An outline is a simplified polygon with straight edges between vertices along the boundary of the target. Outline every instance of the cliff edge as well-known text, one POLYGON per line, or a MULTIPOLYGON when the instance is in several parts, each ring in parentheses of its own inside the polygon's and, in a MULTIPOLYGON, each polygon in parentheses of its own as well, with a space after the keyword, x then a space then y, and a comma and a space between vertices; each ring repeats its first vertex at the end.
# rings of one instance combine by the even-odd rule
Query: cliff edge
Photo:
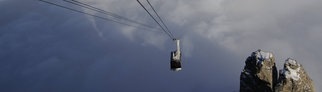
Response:
POLYGON ((240 92, 314 92, 314 87, 313 83, 311 79, 305 71, 301 64, 299 64, 296 60, 289 58, 285 61, 284 68, 279 71, 279 73, 278 73, 275 62, 275 59, 272 53, 266 51, 258 50, 254 52, 246 59, 244 68, 241 73, 240 78, 240 92))

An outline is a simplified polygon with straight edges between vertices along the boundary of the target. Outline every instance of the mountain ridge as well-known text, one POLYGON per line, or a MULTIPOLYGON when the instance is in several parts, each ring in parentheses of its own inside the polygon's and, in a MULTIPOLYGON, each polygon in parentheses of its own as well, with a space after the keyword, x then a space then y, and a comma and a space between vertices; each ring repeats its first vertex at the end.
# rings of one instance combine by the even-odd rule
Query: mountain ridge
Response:
POLYGON ((263 51, 260 49, 252 53, 247 59, 246 59, 244 68, 241 73, 240 76, 240 92, 315 92, 313 82, 311 78, 309 76, 305 71, 302 65, 298 63, 295 59, 289 58, 286 59, 284 65, 283 69, 279 70, 279 73, 277 70, 275 59, 273 53, 265 51, 263 51))

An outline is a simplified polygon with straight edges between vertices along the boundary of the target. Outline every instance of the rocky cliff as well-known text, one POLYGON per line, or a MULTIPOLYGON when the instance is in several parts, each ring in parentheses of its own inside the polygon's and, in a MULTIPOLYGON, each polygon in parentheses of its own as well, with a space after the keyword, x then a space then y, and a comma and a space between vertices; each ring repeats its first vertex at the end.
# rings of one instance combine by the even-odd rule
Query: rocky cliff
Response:
POLYGON ((314 88, 312 80, 310 79, 308 75, 304 70, 303 66, 294 60, 294 59, 289 58, 285 61, 284 66, 284 68, 280 70, 278 83, 275 88, 276 88, 276 92, 314 92, 314 88))
POLYGON ((273 92, 273 89, 276 83, 277 74, 277 70, 275 64, 275 60, 272 53, 268 52, 264 52, 264 51, 259 50, 254 52, 246 59, 245 64, 246 62, 246 64, 241 74, 240 79, 240 92, 273 92))
POLYGON ((260 50, 258 50, 254 52, 246 59, 245 64, 246 64, 240 76, 240 92, 314 92, 314 89, 312 81, 309 77, 304 70, 304 69, 296 60, 290 59, 290 58, 286 60, 284 65, 284 69, 280 70, 279 77, 278 76, 278 72, 275 63, 275 59, 272 53, 260 50))

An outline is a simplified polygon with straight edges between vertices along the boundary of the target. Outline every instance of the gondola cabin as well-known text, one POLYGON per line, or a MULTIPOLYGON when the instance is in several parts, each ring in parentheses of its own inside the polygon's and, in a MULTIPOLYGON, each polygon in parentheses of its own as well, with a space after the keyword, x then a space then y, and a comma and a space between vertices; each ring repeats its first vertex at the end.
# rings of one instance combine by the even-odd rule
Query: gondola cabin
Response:
POLYGON ((182 69, 181 64, 181 55, 180 44, 180 40, 177 39, 173 40, 177 43, 176 44, 177 49, 176 50, 171 52, 171 55, 170 60, 171 58, 170 64, 171 70, 176 71, 180 71, 182 69))

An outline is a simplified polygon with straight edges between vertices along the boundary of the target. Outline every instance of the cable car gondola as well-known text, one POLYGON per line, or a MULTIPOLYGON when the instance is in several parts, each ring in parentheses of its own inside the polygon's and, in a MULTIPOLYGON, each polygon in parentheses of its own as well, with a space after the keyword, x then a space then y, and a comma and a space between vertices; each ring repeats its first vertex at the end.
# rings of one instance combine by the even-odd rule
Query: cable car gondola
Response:
POLYGON ((180 71, 182 69, 181 64, 181 55, 180 44, 180 40, 176 39, 173 40, 176 42, 176 48, 177 46, 176 50, 171 52, 170 61, 170 66, 171 70, 176 71, 180 71))

